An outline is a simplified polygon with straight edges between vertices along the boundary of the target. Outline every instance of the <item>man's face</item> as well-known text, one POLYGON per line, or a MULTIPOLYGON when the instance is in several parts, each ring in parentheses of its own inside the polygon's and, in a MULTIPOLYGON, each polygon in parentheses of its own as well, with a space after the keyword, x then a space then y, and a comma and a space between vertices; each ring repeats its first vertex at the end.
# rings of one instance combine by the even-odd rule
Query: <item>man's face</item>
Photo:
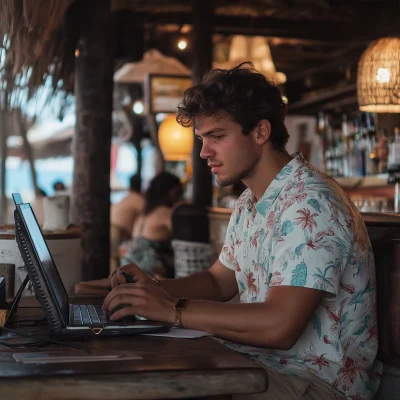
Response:
POLYGON ((225 114, 214 117, 198 117, 195 121, 195 133, 202 142, 202 149, 200 153, 201 158, 206 159, 210 168, 212 173, 216 176, 218 184, 222 186, 230 185, 240 180, 245 180, 253 174, 255 168, 259 161, 261 153, 261 149, 254 139, 252 131, 248 136, 243 135, 241 126, 225 114))

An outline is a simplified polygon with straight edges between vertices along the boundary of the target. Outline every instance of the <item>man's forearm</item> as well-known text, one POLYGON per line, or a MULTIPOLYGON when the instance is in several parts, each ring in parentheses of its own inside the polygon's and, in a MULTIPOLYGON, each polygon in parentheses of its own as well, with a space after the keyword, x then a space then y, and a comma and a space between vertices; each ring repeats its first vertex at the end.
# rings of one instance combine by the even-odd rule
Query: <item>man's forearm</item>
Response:
POLYGON ((200 299, 216 301, 224 301, 221 291, 215 279, 209 271, 202 271, 183 278, 163 280, 161 282, 162 287, 171 295, 178 298, 185 297, 193 299, 200 299))
POLYGON ((195 300, 190 302, 182 313, 182 324, 186 328, 206 331, 215 335, 220 338, 247 345, 262 347, 281 349, 286 349, 292 347, 292 338, 285 329, 285 323, 282 319, 282 313, 275 307, 269 306, 265 303, 240 304, 224 303, 199 300, 195 300))

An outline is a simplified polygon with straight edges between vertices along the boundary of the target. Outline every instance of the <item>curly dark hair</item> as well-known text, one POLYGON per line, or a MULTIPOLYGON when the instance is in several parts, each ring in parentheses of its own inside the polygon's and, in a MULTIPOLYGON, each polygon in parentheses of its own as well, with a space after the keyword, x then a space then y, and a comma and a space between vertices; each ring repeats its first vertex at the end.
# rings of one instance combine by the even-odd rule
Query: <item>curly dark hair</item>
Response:
POLYGON ((181 183, 178 177, 170 173, 166 172, 162 172, 153 178, 150 183, 148 188, 145 193, 145 203, 144 214, 147 215, 159 206, 163 206, 172 207, 176 201, 178 201, 181 197, 183 192, 183 188, 181 183), (174 193, 172 193, 174 188, 176 189, 174 193))
POLYGON ((178 107, 176 122, 185 127, 193 126, 195 118, 201 116, 209 117, 214 116, 221 112, 226 112, 233 121, 241 125, 243 134, 248 135, 263 118, 271 123, 271 134, 269 140, 274 149, 281 151, 285 148, 289 136, 284 122, 287 109, 278 87, 272 83, 263 75, 254 69, 253 65, 249 62, 244 62, 229 70, 221 69, 213 69, 203 77, 202 83, 191 87, 185 91, 182 103, 178 107))

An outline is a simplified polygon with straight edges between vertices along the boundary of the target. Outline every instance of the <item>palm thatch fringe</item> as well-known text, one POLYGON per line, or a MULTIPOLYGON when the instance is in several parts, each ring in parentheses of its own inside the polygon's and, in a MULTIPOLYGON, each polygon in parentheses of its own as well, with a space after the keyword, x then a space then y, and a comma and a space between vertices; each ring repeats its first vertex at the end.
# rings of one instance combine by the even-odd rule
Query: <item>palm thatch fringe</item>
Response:
POLYGON ((20 92, 24 91, 28 98, 32 98, 47 80, 50 75, 52 79, 53 91, 63 90, 70 93, 73 88, 74 52, 75 43, 70 43, 77 38, 66 35, 65 19, 69 11, 72 0, 1 0, 0 6, 1 21, 0 26, 0 45, 6 53, 0 73, 1 88, 9 93, 9 101, 17 99, 20 92))

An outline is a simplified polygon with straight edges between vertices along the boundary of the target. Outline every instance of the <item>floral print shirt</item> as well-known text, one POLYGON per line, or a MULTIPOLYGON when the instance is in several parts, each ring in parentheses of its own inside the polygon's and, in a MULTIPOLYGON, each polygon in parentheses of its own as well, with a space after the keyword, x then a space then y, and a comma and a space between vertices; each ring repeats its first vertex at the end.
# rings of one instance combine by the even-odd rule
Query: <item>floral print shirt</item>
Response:
POLYGON ((371 399, 379 386, 382 365, 375 361, 378 345, 376 311, 376 285, 373 253, 365 225, 358 211, 337 183, 308 164, 300 153, 294 153, 291 160, 276 176, 262 197, 258 201, 248 188, 239 198, 230 220, 224 245, 219 258, 226 267, 235 271, 241 303, 265 302, 269 288, 275 286, 297 286, 311 288, 326 292, 321 302, 298 341, 289 351, 263 349, 226 342, 229 347, 245 353, 282 373, 293 374, 306 378, 313 374, 325 381, 352 400, 371 399))

